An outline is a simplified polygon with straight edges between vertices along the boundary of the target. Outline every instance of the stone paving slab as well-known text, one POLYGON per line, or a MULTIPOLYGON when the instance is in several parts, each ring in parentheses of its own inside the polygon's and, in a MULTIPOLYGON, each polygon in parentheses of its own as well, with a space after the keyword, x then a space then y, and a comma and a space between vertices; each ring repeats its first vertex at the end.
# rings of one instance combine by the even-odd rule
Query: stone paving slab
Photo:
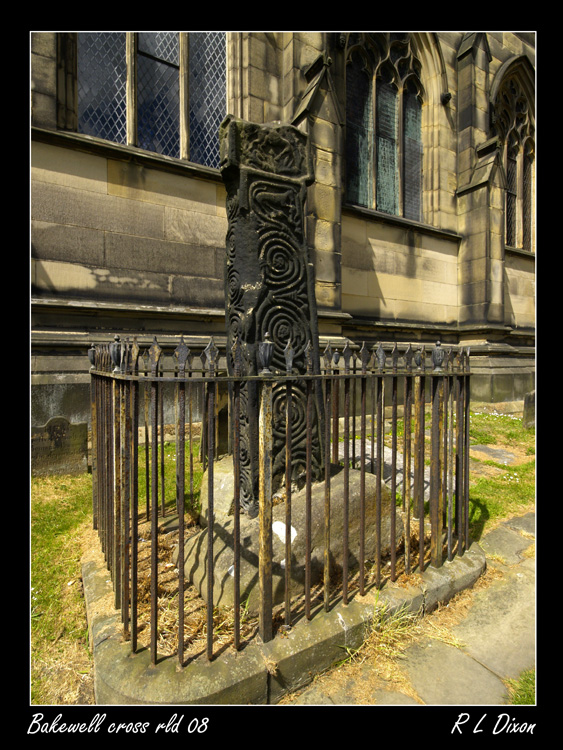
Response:
MULTIPOLYGON (((406 650, 399 665, 421 704, 443 706, 497 705, 506 704, 508 699, 506 679, 517 679, 523 671, 535 668, 536 641, 535 636, 535 558, 524 553, 534 543, 535 528, 535 512, 511 519, 484 537, 479 545, 493 557, 487 561, 502 573, 501 577, 474 594, 468 613, 460 623, 449 629, 457 646, 430 638, 424 638, 406 650)), ((345 695, 354 693, 350 685, 344 694, 335 688, 328 673, 289 704, 336 704, 339 696, 346 705, 345 695)), ((403 702, 417 704, 416 700, 397 692, 394 686, 381 690, 381 680, 372 692, 370 702, 374 705, 390 705, 403 702)))

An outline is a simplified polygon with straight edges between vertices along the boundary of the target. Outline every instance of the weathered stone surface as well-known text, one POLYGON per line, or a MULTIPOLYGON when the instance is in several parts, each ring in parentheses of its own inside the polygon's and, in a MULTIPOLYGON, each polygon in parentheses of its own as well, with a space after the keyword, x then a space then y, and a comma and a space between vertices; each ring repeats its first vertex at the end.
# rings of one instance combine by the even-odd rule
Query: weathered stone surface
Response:
POLYGON ((525 394, 524 402, 523 421, 524 428, 535 427, 535 390, 525 394))
MULTIPOLYGON (((214 523, 213 551, 214 567, 214 605, 231 606, 234 598, 233 575, 233 515, 225 517, 223 509, 221 522, 214 523)), ((258 521, 241 514, 240 521, 241 561, 241 601, 248 601, 248 610, 257 611, 259 598, 258 549, 259 551, 258 521)), ((300 593, 304 582, 306 493, 304 489, 292 496, 291 513, 291 580, 296 593, 300 593)), ((311 497, 311 576, 313 584, 323 579, 324 552, 324 517, 325 487, 323 482, 313 484, 311 497)), ((331 571, 341 572, 343 556, 343 517, 344 471, 340 470, 331 477, 330 547, 331 571)), ((281 503, 273 507, 273 563, 273 604, 283 603, 285 579, 285 504, 281 503)), ((207 564, 207 527, 198 534, 187 541, 185 549, 185 575, 199 590, 202 596, 206 598, 207 564)), ((361 472, 351 469, 349 483, 349 570, 358 565, 361 472)), ((377 480, 374 475, 365 474, 366 518, 365 559, 374 559, 376 547, 376 496, 377 480)), ((381 549, 383 554, 389 551, 391 534, 390 495, 388 488, 382 485, 381 499, 381 549)), ((396 538, 398 545, 403 533, 402 522, 397 515, 396 538)))
POLYGON ((87 471, 88 461, 88 427, 87 423, 73 424, 63 417, 54 417, 49 420, 46 425, 39 427, 32 427, 31 438, 32 475, 44 475, 58 473, 79 474, 87 471))
MULTIPOLYGON (((228 219, 225 262, 225 298, 227 329, 227 366, 231 374, 237 369, 243 377, 259 374, 258 345, 268 337, 273 342, 272 369, 285 373, 288 369, 284 353, 288 345, 293 350, 292 367, 294 374, 318 373, 320 366, 316 304, 313 273, 304 232, 304 205, 307 187, 312 177, 310 153, 307 135, 295 127, 278 123, 256 124, 228 116, 220 128, 221 170, 227 193, 226 207, 228 219), (235 363, 232 349, 237 342, 240 358, 235 363)), ((241 390, 240 458, 241 462, 241 507, 251 518, 258 514, 258 409, 259 387, 251 380, 241 390)), ((294 478, 305 470, 307 439, 312 446, 311 462, 314 478, 320 478, 323 456, 321 443, 322 399, 315 399, 310 435, 305 436, 305 383, 296 380, 293 384, 292 441, 292 474, 294 478)), ((285 384, 275 384, 273 394, 273 482, 285 473, 285 384)))

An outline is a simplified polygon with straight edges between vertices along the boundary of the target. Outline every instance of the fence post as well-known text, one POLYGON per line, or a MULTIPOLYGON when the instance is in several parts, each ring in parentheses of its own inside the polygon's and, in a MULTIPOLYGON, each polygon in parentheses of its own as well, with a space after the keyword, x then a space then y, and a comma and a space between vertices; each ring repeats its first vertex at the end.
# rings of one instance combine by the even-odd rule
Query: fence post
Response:
POLYGON ((264 643, 272 639, 272 611, 273 607, 272 586, 272 477, 271 472, 273 439, 272 422, 272 382, 269 367, 271 360, 273 345, 266 334, 265 341, 258 344, 258 360, 262 367, 260 374, 263 378, 261 383, 259 421, 259 580, 261 600, 259 618, 259 633, 264 643))

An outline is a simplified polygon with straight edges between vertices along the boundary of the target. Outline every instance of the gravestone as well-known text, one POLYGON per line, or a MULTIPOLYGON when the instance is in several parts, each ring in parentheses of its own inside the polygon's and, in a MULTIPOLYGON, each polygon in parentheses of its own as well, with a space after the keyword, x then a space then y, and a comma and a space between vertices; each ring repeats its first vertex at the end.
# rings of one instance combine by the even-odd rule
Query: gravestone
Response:
POLYGON ((88 468, 88 428, 87 423, 73 424, 63 417, 53 417, 45 425, 31 428, 31 466, 33 475, 45 475, 57 473, 72 474, 78 474, 86 472, 88 468))
MULTIPOLYGON (((241 375, 256 375, 260 373, 259 344, 269 339, 273 342, 272 369, 286 373, 285 351, 292 349, 292 371, 299 374, 320 372, 320 364, 314 280, 305 237, 304 222, 304 206, 307 185, 313 180, 307 136, 295 127, 279 123, 255 124, 228 115, 220 128, 221 171, 227 192, 228 229, 226 238, 225 293, 227 332, 227 364, 229 373, 233 374, 236 367, 241 375), (235 363, 232 351, 236 341, 239 345, 240 359, 235 363)), ((252 518, 258 514, 258 385, 251 381, 241 390, 241 415, 240 453, 241 469, 241 508, 252 518)), ((298 482, 306 468, 306 386, 302 380, 293 385, 294 397, 292 410, 292 481, 298 482)), ((272 479, 274 488, 281 483, 285 472, 285 384, 275 384, 273 390, 273 456, 272 479)), ((315 387, 312 423, 312 477, 317 480, 322 475, 322 398, 315 387)))

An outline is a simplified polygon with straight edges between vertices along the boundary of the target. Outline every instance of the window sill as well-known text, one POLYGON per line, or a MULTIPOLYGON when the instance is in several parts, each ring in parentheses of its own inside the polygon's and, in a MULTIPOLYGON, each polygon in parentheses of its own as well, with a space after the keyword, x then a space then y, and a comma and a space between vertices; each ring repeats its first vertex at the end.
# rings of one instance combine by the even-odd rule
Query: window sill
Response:
POLYGON ((362 216, 365 218, 415 231, 460 241, 462 240, 462 236, 453 231, 440 229, 433 226, 412 220, 371 209, 353 204, 343 203, 343 210, 351 215, 362 216))
POLYGON ((219 181, 221 180, 219 169, 205 166, 177 158, 165 156, 147 151, 134 146, 120 144, 78 133, 66 131, 58 131, 31 127, 31 137, 33 141, 40 142, 83 151, 108 158, 125 161, 131 161, 151 168, 219 181))
POLYGON ((523 248, 518 248, 505 245, 505 252, 508 252, 510 254, 528 258, 533 259, 536 257, 534 252, 522 249, 523 248))

